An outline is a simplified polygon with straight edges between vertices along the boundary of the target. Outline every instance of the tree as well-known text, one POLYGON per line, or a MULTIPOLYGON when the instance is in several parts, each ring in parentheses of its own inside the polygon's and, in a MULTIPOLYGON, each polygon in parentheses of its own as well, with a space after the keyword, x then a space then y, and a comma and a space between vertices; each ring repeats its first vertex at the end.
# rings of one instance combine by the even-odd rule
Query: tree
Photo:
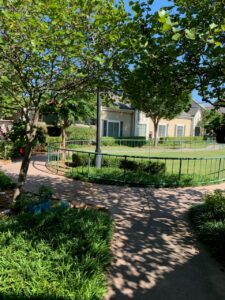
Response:
POLYGON ((20 111, 26 123, 27 143, 14 197, 15 202, 26 179, 33 145, 36 138, 37 126, 41 105, 46 102, 46 96, 52 91, 57 99, 72 91, 83 92, 89 87, 92 77, 97 82, 96 64, 101 66, 99 74, 102 74, 103 66, 112 62, 107 57, 114 59, 108 54, 113 53, 120 35, 120 26, 123 22, 125 15, 122 4, 114 5, 114 1, 99 0, 93 1, 69 1, 65 0, 59 1, 53 0, 45 2, 25 0, 23 1, 14 0, 10 1, 1 1, 0 20, 0 90, 7 94, 4 103, 16 108, 20 111))
POLYGON ((171 8, 166 8, 158 13, 160 21, 166 30, 168 35, 170 34, 172 40, 176 41, 177 48, 179 48, 183 50, 182 58, 189 66, 188 73, 195 78, 195 87, 201 96, 203 100, 215 106, 225 106, 225 72, 224 68, 225 54, 224 48, 225 44, 225 27, 224 10, 225 0, 204 0, 200 1, 184 0, 174 0, 175 7, 171 8))
POLYGON ((41 107, 41 114, 56 114, 61 128, 61 132, 62 140, 61 145, 64 150, 66 147, 66 129, 73 123, 77 121, 85 121, 91 118, 91 119, 95 118, 96 114, 96 103, 94 95, 91 93, 85 93, 77 95, 75 94, 69 93, 66 95, 62 96, 58 99, 52 98, 47 101, 46 104, 41 107))
POLYGON ((160 119, 172 119, 184 110, 186 109, 190 102, 190 90, 186 87, 184 82, 182 82, 182 76, 179 80, 179 71, 175 72, 176 68, 170 65, 168 60, 164 56, 163 61, 157 63, 152 61, 149 63, 141 64, 133 70, 131 70, 123 80, 123 87, 125 91, 125 95, 136 108, 146 113, 146 116, 152 119, 154 126, 154 145, 157 145, 157 132, 160 119))
POLYGON ((201 121, 201 126, 203 126, 207 134, 216 136, 217 142, 220 143, 224 143, 225 141, 225 115, 217 110, 213 109, 208 109, 204 111, 202 120, 201 121))
POLYGON ((193 78, 187 75, 187 64, 181 60, 181 49, 177 47, 176 43, 167 32, 167 28, 165 25, 163 30, 158 13, 151 13, 151 7, 152 1, 145 2, 131 1, 131 4, 134 11, 134 16, 130 21, 129 27, 131 28, 127 43, 131 45, 128 50, 124 49, 124 53, 123 57, 126 62, 125 66, 120 67, 120 77, 126 98, 138 109, 146 113, 146 115, 152 119, 154 126, 154 144, 157 145, 157 131, 160 118, 171 119, 187 108, 190 102, 190 93, 193 87, 193 78))

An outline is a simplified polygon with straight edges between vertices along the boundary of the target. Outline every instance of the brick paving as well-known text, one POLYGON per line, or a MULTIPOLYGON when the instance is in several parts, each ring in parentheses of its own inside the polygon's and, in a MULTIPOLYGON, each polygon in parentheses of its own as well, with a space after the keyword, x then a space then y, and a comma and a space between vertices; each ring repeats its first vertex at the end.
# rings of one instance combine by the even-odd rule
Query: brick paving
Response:
MULTIPOLYGON (((38 187, 43 184, 51 186, 57 196, 73 201, 100 204, 106 206, 111 212, 115 221, 115 232, 112 247, 114 258, 108 275, 109 281, 109 288, 105 300, 141 299, 156 300, 225 300, 225 275, 224 270, 207 252, 202 245, 197 242, 190 228, 187 216, 188 208, 192 205, 200 202, 204 193, 218 189, 225 190, 225 183, 207 187, 167 189, 137 188, 101 185, 75 181, 52 173, 45 168, 46 156, 34 156, 29 169, 29 173, 25 189, 31 191, 37 191, 38 187)), ((0 167, 12 177, 17 177, 20 165, 19 161, 0 167)))

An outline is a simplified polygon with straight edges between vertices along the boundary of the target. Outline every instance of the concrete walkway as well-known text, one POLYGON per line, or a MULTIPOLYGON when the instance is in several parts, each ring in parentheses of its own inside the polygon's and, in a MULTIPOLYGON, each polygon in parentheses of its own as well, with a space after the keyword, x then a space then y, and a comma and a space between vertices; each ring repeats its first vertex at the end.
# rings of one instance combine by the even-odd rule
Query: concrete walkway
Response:
MULTIPOLYGON (((225 189, 225 184, 199 188, 158 189, 144 188, 135 188, 99 185, 75 181, 50 173, 45 166, 46 156, 34 156, 29 171, 29 176, 25 188, 35 192, 41 184, 50 185, 59 196, 75 201, 90 202, 104 205, 109 208, 113 215, 116 225, 113 246, 114 259, 109 274, 109 290, 104 300, 142 299, 155 300, 225 300, 225 274, 223 269, 205 250, 195 239, 190 229, 187 219, 187 210, 192 204, 200 202, 204 193, 210 190, 225 189)), ((20 161, 1 168, 12 176, 17 176, 20 165, 20 161)))

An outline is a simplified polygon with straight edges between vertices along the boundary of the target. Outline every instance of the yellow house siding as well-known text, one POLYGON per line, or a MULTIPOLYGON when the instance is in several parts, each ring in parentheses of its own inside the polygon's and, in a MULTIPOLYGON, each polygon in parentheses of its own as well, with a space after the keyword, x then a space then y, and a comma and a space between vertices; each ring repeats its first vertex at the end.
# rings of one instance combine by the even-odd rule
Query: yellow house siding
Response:
MULTIPOLYGON (((170 137, 175 137, 176 135, 176 125, 181 125, 185 126, 185 131, 184 136, 189 137, 187 136, 192 136, 193 130, 193 128, 192 119, 188 119, 176 118, 175 119, 169 120, 161 119, 159 123, 160 124, 165 124, 167 127, 167 136, 170 137)), ((154 128, 153 123, 151 119, 149 119, 149 129, 153 136, 154 132, 154 128)))

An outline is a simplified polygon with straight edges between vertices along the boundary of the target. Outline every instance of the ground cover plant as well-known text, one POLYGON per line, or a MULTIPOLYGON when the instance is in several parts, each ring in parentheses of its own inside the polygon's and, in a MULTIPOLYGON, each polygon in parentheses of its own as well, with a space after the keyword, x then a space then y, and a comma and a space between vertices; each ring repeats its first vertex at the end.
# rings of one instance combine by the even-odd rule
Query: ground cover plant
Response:
POLYGON ((0 191, 1 189, 4 190, 15 188, 15 182, 1 171, 0 172, 0 191))
POLYGON ((0 267, 1 271, 0 298, 4 300, 20 300, 24 299, 67 300, 72 299, 87 300, 102 299, 106 289, 106 284, 105 271, 110 262, 111 257, 110 250, 110 242, 112 234, 112 221, 109 214, 92 209, 68 209, 56 208, 47 212, 35 215, 27 213, 23 213, 16 216, 0 218, 0 267))
POLYGON ((199 238, 208 248, 213 255, 221 262, 225 265, 225 259, 224 255, 225 249, 225 194, 221 191, 218 190, 213 193, 207 194, 204 198, 204 203, 194 206, 190 210, 190 218, 194 227, 195 232, 199 238))

